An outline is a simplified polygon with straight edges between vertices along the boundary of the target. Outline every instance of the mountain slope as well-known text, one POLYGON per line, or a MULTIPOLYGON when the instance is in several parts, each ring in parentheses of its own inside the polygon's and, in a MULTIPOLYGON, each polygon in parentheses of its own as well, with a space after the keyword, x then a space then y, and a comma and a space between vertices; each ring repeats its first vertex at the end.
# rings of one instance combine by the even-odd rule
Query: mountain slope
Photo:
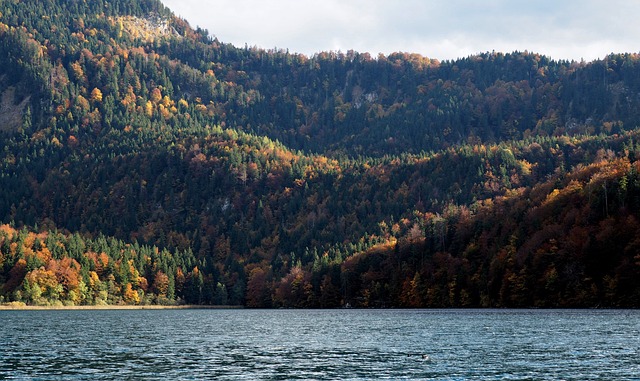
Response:
MULTIPOLYGON (((312 57, 226 45, 177 18, 158 1, 51 1, 0 3, 0 88, 1 92, 0 221, 42 229, 78 233, 90 242, 103 234, 136 247, 134 269, 152 286, 159 270, 175 285, 176 279, 195 279, 196 285, 187 293, 164 293, 121 275, 102 301, 129 302, 136 292, 139 302, 167 302, 177 298, 194 303, 228 303, 256 306, 337 306, 343 304, 409 306, 438 305, 634 305, 638 284, 622 281, 617 267, 587 275, 600 291, 606 276, 623 284, 609 293, 616 299, 572 297, 570 287, 544 301, 545 293, 517 297, 495 295, 496 281, 487 281, 486 267, 473 268, 479 279, 465 285, 466 298, 459 283, 451 288, 456 297, 434 299, 421 292, 410 297, 402 282, 448 284, 453 280, 435 277, 422 259, 418 268, 412 255, 456 257, 480 245, 478 236, 496 239, 478 252, 476 260, 490 261, 501 249, 536 246, 524 237, 544 229, 548 222, 520 221, 524 210, 505 206, 518 200, 538 209, 542 201, 528 198, 554 184, 560 193, 572 188, 564 179, 594 165, 617 186, 635 165, 640 86, 637 55, 614 55, 592 63, 558 62, 533 53, 488 53, 446 63, 406 53, 377 57, 356 53, 320 53, 312 57), (474 235, 440 237, 440 244, 421 240, 430 225, 452 231, 462 216, 476 225, 462 227, 474 235), (143 262, 154 246, 174 255, 171 266, 143 262), (494 229, 504 221, 511 221, 513 243, 494 229), (409 256, 402 269, 390 262, 391 252, 409 256), (627 159, 626 170, 617 173, 615 163, 627 159), (384 267, 375 275, 364 265, 384 267), (375 266, 364 260, 378 257, 375 266)), ((41 267, 20 268, 30 257, 13 249, 2 250, 4 299, 43 303, 55 299, 75 303, 95 303, 97 296, 71 297, 68 289, 43 299, 23 296, 32 290, 29 273, 41 267)), ((607 196, 607 214, 617 222, 636 215, 630 199, 620 208, 607 196)), ((92 249, 74 251, 85 286, 90 284, 92 249)), ((634 260, 633 247, 604 261, 609 267, 634 260)), ((602 199, 589 190, 579 209, 601 209, 602 199)), ((573 222, 590 233, 605 220, 601 217, 573 222)), ((551 269, 527 267, 528 284, 551 269)), ((38 262, 46 272, 61 259, 42 256, 38 262)), ((111 263, 123 263, 119 253, 103 247, 111 263)), ((573 266, 587 266, 584 256, 573 256, 573 266)), ((2 240, 6 247, 14 243, 15 231, 2 240)), ((96 273, 105 285, 109 274, 96 273)))

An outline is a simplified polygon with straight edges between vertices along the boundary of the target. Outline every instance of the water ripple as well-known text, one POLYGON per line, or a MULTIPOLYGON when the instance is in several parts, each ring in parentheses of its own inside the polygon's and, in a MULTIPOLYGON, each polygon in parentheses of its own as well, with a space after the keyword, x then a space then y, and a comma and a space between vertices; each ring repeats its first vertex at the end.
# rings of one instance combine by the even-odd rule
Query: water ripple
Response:
POLYGON ((400 380, 640 380, 640 311, 632 311, 384 310, 335 310, 329 311, 183 310, 143 311, 0 311, 0 379, 28 380, 166 380, 358 380, 375 379, 400 380))

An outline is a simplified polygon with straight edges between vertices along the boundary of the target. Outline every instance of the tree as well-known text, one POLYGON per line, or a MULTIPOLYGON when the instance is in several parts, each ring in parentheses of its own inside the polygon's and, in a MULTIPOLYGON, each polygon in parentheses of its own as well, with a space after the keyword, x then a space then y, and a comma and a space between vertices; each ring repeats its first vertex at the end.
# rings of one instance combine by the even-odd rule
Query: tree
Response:
POLYGON ((218 305, 224 305, 228 304, 228 294, 226 288, 226 286, 220 282, 218 282, 216 286, 215 294, 214 295, 213 304, 218 305))
POLYGON ((140 300, 139 295, 137 291, 133 290, 131 283, 126 283, 125 288, 123 295, 124 301, 128 304, 139 304, 140 300))
POLYGON ((268 285, 268 279, 266 271, 259 267, 254 267, 249 273, 247 284, 246 301, 246 306, 254 308, 262 308, 270 306, 270 300, 271 298, 268 285))
POLYGON ((158 271, 155 275, 152 288, 159 296, 167 296, 169 288, 169 278, 163 271, 158 271))
POLYGON ((97 102, 98 103, 102 102, 103 96, 101 90, 96 87, 92 90, 90 98, 93 102, 97 102))

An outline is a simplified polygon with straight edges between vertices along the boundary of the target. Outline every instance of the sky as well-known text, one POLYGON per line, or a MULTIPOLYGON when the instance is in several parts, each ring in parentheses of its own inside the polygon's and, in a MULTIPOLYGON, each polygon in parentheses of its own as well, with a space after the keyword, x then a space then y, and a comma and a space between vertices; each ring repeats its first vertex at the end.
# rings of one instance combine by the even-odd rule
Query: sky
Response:
POLYGON ((192 27, 200 26, 221 41, 240 47, 247 45, 267 49, 284 49, 309 56, 322 51, 348 51, 367 52, 374 56, 396 52, 408 52, 442 60, 451 60, 489 51, 508 52, 527 50, 557 59, 593 61, 610 53, 640 52, 640 1, 631 0, 377 0, 162 0, 175 14, 187 20, 192 27))

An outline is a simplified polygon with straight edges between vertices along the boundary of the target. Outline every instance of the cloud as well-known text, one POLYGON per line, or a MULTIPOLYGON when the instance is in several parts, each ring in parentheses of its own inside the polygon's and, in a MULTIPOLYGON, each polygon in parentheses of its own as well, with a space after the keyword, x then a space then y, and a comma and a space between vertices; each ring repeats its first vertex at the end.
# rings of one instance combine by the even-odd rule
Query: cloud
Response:
POLYGON ((633 19, 640 13, 640 3, 618 0, 565 0, 560 2, 555 0, 455 0, 441 1, 407 0, 390 1, 384 0, 261 0, 165 0, 165 4, 192 24, 205 28, 222 41, 241 46, 245 44, 267 48, 281 48, 310 55, 320 51, 333 50, 368 52, 374 55, 380 52, 387 54, 396 51, 414 52, 437 59, 453 59, 491 50, 507 52, 528 50, 551 56, 556 59, 592 60, 612 52, 635 52, 639 50, 640 24, 633 19))

